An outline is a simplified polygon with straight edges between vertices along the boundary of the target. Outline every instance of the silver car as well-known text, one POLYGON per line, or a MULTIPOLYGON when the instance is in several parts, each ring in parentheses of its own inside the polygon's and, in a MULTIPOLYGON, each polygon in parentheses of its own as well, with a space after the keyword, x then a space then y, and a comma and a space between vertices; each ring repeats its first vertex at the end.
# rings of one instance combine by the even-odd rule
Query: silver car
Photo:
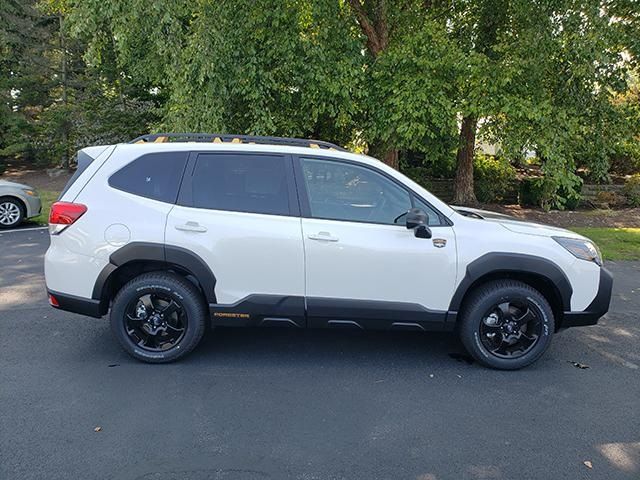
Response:
POLYGON ((39 215, 41 211, 41 200, 36 190, 29 186, 4 180, 0 180, 0 229, 14 227, 20 224, 24 220, 39 215))

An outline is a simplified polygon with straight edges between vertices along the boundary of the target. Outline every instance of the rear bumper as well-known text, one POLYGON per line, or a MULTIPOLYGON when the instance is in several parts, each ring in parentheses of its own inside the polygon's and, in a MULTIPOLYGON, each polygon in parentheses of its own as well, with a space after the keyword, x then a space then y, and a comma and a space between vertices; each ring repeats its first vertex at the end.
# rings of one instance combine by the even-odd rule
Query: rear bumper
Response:
POLYGON ((565 328, 579 326, 595 325, 601 317, 607 313, 609 309, 612 294, 613 278, 612 274, 604 268, 600 268, 600 278, 598 291, 595 297, 589 306, 584 311, 578 312, 564 312, 563 318, 561 324, 561 328, 565 328))
POLYGON ((100 304, 100 300, 89 299, 61 293, 53 291, 48 289, 47 292, 50 299, 50 305, 57 309, 92 317, 101 318, 103 309, 100 304), (57 304, 56 306, 50 298, 54 297, 57 304))

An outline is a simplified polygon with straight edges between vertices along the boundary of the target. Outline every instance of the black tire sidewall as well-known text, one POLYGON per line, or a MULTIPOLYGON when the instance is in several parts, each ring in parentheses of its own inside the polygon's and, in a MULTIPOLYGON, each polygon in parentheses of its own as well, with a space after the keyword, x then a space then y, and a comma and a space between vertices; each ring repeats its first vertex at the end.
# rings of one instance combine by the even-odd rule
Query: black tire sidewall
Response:
POLYGON ((18 208, 20 212, 18 219, 14 224, 10 225, 6 225, 0 224, 0 229, 7 229, 14 228, 21 224, 24 220, 26 215, 25 208, 21 201, 11 197, 0 197, 0 203, 11 203, 15 204, 18 208))
POLYGON ((114 300, 110 315, 110 320, 112 331, 126 351, 135 358, 149 363, 163 363, 173 361, 189 353, 199 342, 204 332, 206 314, 203 303, 198 292, 191 288, 182 281, 177 281, 173 276, 165 274, 151 276, 143 276, 133 280, 123 287, 114 300), (187 318, 186 333, 177 345, 165 351, 156 352, 144 350, 132 341, 126 331, 125 320, 127 306, 135 299, 149 293, 160 293, 171 298, 180 304, 185 311, 187 318))
POLYGON ((527 366, 538 360, 550 346, 551 341, 555 327, 553 312, 545 298, 539 293, 531 288, 514 285, 500 287, 496 287, 481 290, 464 313, 464 317, 461 325, 460 333, 462 342, 476 360, 486 366, 498 369, 509 370, 516 370, 527 366), (539 339, 533 349, 521 357, 514 359, 502 359, 491 354, 482 343, 480 336, 480 324, 485 313, 497 304, 514 300, 526 300, 535 307, 542 321, 542 327, 539 339))

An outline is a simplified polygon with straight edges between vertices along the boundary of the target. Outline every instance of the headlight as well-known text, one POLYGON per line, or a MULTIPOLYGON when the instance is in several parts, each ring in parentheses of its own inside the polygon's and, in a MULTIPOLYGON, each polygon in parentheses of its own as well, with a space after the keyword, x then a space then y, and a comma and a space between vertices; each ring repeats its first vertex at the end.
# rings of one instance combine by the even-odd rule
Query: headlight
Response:
POLYGON ((554 240, 577 258, 588 261, 592 261, 601 266, 602 264, 602 259, 601 254, 597 246, 592 241, 565 237, 552 237, 554 240))

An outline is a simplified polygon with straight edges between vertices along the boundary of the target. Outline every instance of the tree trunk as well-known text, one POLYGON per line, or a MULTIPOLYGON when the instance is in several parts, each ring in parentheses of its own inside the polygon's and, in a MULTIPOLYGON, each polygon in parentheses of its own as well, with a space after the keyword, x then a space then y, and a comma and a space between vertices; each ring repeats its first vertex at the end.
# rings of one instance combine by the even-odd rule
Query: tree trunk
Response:
POLYGON ((399 153, 397 149, 391 149, 386 152, 383 157, 383 162, 389 166, 397 170, 399 169, 399 157, 398 155, 399 153))
MULTIPOLYGON (((387 13, 386 0, 376 0, 369 12, 365 8, 361 0, 349 0, 349 4, 363 33, 367 39, 367 48, 372 57, 375 58, 387 49, 389 42, 389 27, 387 17, 387 13)), ((383 146, 379 144, 369 145, 369 154, 380 158, 386 164, 397 170, 399 167, 398 150, 393 147, 393 141, 390 145, 383 146)))
POLYGON ((457 168, 454 183, 454 196, 453 203, 460 205, 474 205, 478 203, 474 191, 473 166, 477 119, 473 116, 467 116, 463 118, 460 132, 459 143, 457 154, 457 168))

